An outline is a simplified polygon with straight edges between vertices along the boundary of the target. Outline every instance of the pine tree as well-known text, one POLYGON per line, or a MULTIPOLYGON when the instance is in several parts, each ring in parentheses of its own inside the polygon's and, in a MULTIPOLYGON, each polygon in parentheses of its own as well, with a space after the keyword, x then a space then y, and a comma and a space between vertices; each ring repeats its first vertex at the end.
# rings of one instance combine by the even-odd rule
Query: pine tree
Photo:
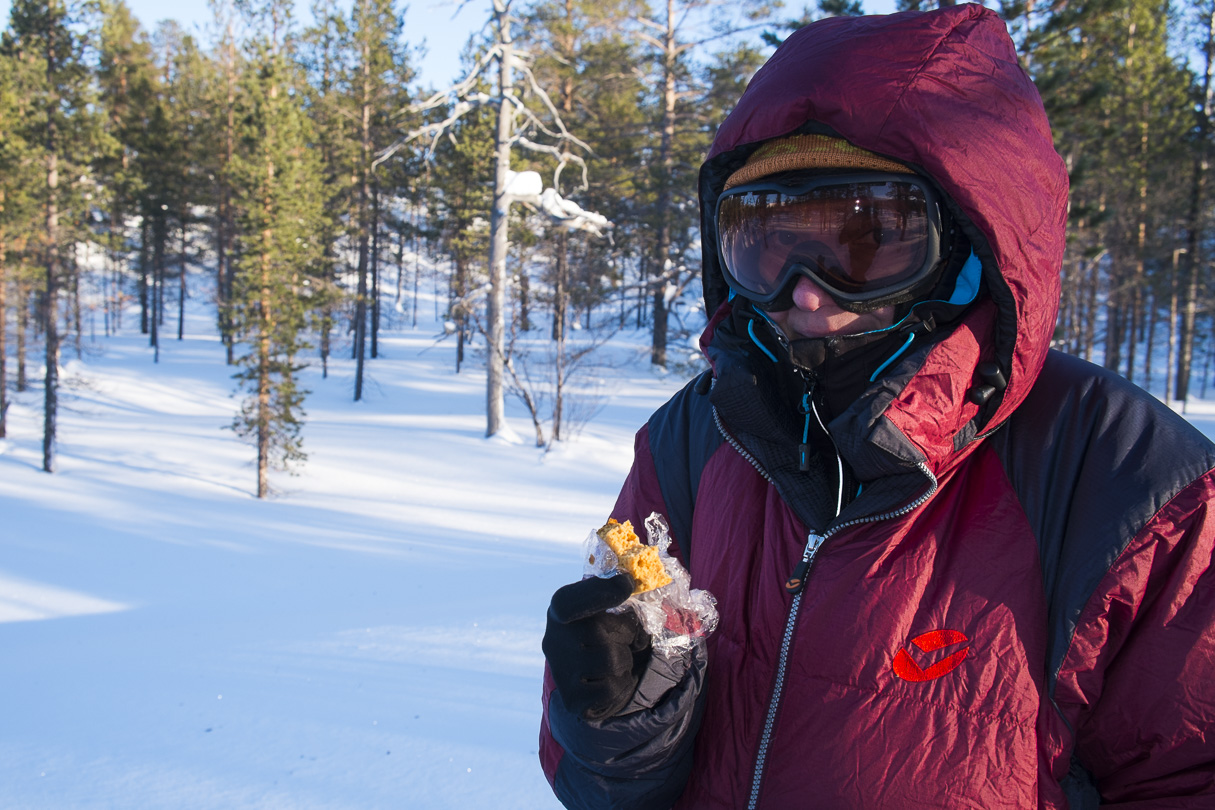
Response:
POLYGON ((450 138, 436 144, 432 177, 433 198, 429 207, 432 219, 439 223, 441 245, 451 259, 453 270, 450 278, 447 317, 455 325, 457 374, 464 363, 465 347, 472 329, 472 319, 475 309, 474 293, 481 288, 486 272, 485 258, 489 247, 485 216, 492 203, 492 173, 494 146, 494 122, 490 110, 483 108, 466 114, 452 125, 450 138))
MULTIPOLYGON (((148 327, 149 341, 158 360, 161 344, 160 335, 166 320, 166 290, 175 263, 180 287, 184 279, 184 261, 172 262, 174 247, 183 241, 174 237, 188 226, 192 203, 202 197, 199 173, 195 171, 195 150, 200 142, 193 137, 202 102, 200 58, 192 38, 183 34, 177 23, 165 22, 157 30, 155 39, 158 80, 154 97, 149 101, 139 139, 136 163, 141 175, 140 213, 147 227, 151 265, 150 288, 145 281, 147 317, 140 320, 148 327)), ((179 305, 184 301, 184 290, 179 305)))
POLYGON ((0 51, 18 63, 18 73, 30 81, 23 89, 30 100, 27 116, 19 122, 25 142, 38 145, 43 168, 38 196, 43 212, 42 265, 45 270, 41 317, 46 342, 44 396, 43 470, 51 473, 54 469, 59 380, 58 369, 60 346, 60 292, 64 279, 66 245, 61 215, 81 200, 72 193, 79 191, 70 180, 83 174, 80 158, 91 154, 95 139, 90 120, 92 113, 88 91, 89 74, 82 57, 83 42, 74 29, 69 10, 63 0, 16 0, 11 7, 10 27, 0 43, 0 51))
POLYGON ((38 150, 24 139, 21 124, 28 101, 21 88, 28 83, 21 77, 22 63, 11 55, 0 51, 0 439, 6 436, 7 393, 8 385, 7 355, 8 313, 9 308, 8 287, 22 285, 21 271, 31 238, 38 232, 36 200, 30 191, 37 186, 37 177, 34 171, 38 150))
POLYGON ((206 106, 212 113, 205 117, 205 147, 201 152, 204 171, 211 178, 212 227, 216 259, 216 288, 217 322, 229 365, 235 364, 234 333, 231 321, 231 306, 235 272, 235 242, 236 230, 232 168, 237 146, 236 102, 239 76, 242 68, 238 46, 238 32, 239 16, 233 0, 208 0, 212 12, 216 34, 211 49, 213 67, 206 97, 206 106))
MULTIPOLYGON (((305 31, 302 38, 301 62, 306 71, 308 112, 317 137, 322 167, 322 182, 325 211, 344 212, 350 210, 355 191, 351 178, 359 145, 348 136, 350 96, 343 79, 349 74, 348 33, 347 23, 335 0, 315 0, 311 9, 315 24, 305 31)), ((333 331, 346 298, 341 285, 343 240, 346 229, 342 217, 326 216, 319 239, 322 246, 322 257, 310 282, 310 316, 318 339, 323 378, 327 378, 333 331)))
POLYGON ((412 79, 401 37, 403 21, 394 8, 393 0, 354 0, 348 30, 352 64, 347 82, 354 106, 355 141, 359 145, 354 169, 357 180, 351 217, 357 252, 357 284, 354 339, 356 367, 354 400, 362 399, 367 336, 371 298, 376 292, 374 283, 369 287, 369 275, 376 267, 372 249, 380 223, 373 204, 376 197, 376 164, 380 151, 390 145, 396 137, 395 130, 390 126, 391 116, 409 101, 398 93, 412 79))
POLYGON ((287 469, 306 458, 300 438, 305 392, 298 384, 298 354, 306 347, 300 335, 305 323, 304 280, 320 258, 320 247, 315 240, 321 223, 320 169, 294 69, 279 38, 285 19, 282 6, 272 7, 269 30, 252 43, 240 85, 238 116, 241 138, 233 166, 239 233, 232 311, 233 330, 244 351, 236 377, 248 394, 233 425, 239 435, 255 444, 257 452, 257 494, 260 499, 269 493, 269 469, 287 469))
POLYGON ((1056 143, 1071 172, 1071 231, 1065 269, 1060 340, 1087 355, 1097 341, 1096 324, 1103 313, 1105 328, 1103 343, 1105 366, 1134 378, 1138 344, 1155 318, 1152 289, 1163 286, 1159 277, 1171 273, 1180 185, 1174 169, 1183 154, 1187 125, 1186 77, 1168 53, 1168 6, 1160 0, 1095 0, 1056 7, 1027 37, 1029 60, 1053 123, 1056 143))
POLYGON ((666 366, 669 322, 669 303, 686 282, 685 255, 691 246, 690 236, 694 226, 696 169, 705 150, 707 133, 697 112, 697 102, 704 94, 698 83, 698 72, 692 61, 693 47, 702 48, 706 42, 737 33, 745 24, 768 18, 772 8, 761 2, 726 4, 713 0, 667 0, 649 14, 638 18, 637 38, 651 47, 654 114, 653 128, 657 131, 657 143, 652 146, 650 169, 653 203, 649 220, 654 236, 648 264, 652 270, 652 330, 651 363, 666 366), (698 21, 703 26, 705 19, 713 22, 712 34, 692 31, 698 21), (744 17, 732 22, 734 14, 744 17))
POLYGON ((113 150, 99 155, 95 163, 98 181, 104 197, 98 202, 106 214, 103 242, 106 251, 108 268, 104 285, 105 333, 117 332, 122 314, 124 281, 130 270, 129 239, 129 219, 135 215, 137 202, 143 190, 143 182, 135 164, 137 152, 142 146, 145 114, 156 94, 156 82, 150 44, 124 1, 102 3, 102 21, 97 77, 105 130, 116 146, 113 150))
POLYGON ((213 128, 206 126, 210 104, 209 90, 211 66, 199 49, 194 37, 188 34, 175 22, 162 22, 157 31, 156 39, 163 61, 163 88, 172 142, 181 146, 167 174, 176 174, 176 202, 168 211, 172 219, 169 253, 175 256, 174 279, 177 290, 177 340, 183 340, 184 304, 188 296, 188 266, 190 262, 188 238, 188 229, 195 222, 194 208, 209 197, 211 184, 201 170, 208 155, 213 128))
MULTIPOLYGON (((1186 235, 1184 273, 1179 279, 1175 269, 1171 292, 1170 347, 1179 342, 1175 363, 1176 373, 1174 386, 1166 393, 1185 403, 1189 395, 1195 348, 1200 291, 1206 290, 1209 297, 1209 283, 1201 283, 1204 275, 1209 279, 1209 262, 1200 261, 1205 234, 1211 226, 1211 217, 1208 205, 1211 139, 1215 131, 1215 5, 1209 0, 1199 0, 1191 10, 1197 18, 1197 38, 1202 54, 1193 92, 1195 124, 1190 142, 1190 173, 1185 227, 1186 235), (1178 325, 1177 311, 1179 292, 1181 297, 1181 317, 1178 325), (1174 332, 1179 327, 1180 334, 1174 340, 1174 332)), ((1171 362, 1169 370, 1171 376, 1174 367, 1171 362)))
POLYGON ((561 441, 565 409, 565 391, 571 360, 566 342, 569 328, 582 310, 589 326, 591 312, 606 299, 620 279, 613 251, 631 249, 637 230, 624 224, 637 219, 637 179, 645 170, 642 162, 644 117, 641 102, 645 89, 635 71, 624 69, 641 61, 635 45, 623 37, 629 20, 641 12, 641 4, 631 1, 549 0, 534 4, 524 27, 526 49, 538 53, 533 70, 566 124, 593 150, 587 159, 588 188, 572 192, 571 198, 585 208, 602 214, 616 225, 611 242, 584 232, 571 232, 563 223, 553 223, 539 251, 549 256, 547 277, 552 314, 552 441, 561 441))

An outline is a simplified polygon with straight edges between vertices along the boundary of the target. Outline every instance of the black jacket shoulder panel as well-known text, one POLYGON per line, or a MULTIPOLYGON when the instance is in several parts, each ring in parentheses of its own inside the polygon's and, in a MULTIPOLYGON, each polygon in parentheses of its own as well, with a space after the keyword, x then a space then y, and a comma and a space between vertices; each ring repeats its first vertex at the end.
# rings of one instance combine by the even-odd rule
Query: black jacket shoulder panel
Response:
POLYGON ((684 564, 690 568, 691 554, 689 543, 699 481, 705 466, 724 440, 714 421, 708 393, 712 377, 706 372, 691 381, 664 405, 652 415, 648 423, 650 450, 664 502, 667 506, 671 533, 679 548, 684 564))
POLYGON ((1038 542, 1049 615, 1048 693, 1053 695, 1056 679, 1081 611, 1119 555, 1155 513, 1187 485, 1215 466, 1215 446, 1191 425, 1147 393, 1120 376, 1075 357, 1051 351, 1030 394, 1000 431, 991 438, 1038 542))

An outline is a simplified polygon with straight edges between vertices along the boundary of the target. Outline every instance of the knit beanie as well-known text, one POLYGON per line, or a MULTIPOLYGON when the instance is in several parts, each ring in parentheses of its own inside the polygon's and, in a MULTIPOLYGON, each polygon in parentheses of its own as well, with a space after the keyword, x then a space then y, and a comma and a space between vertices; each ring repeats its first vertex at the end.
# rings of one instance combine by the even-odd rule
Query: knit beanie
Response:
POLYGON ((897 173, 915 173, 909 167, 893 160, 885 158, 856 146, 843 139, 819 134, 802 134, 767 141, 751 154, 742 168, 730 175, 724 186, 726 190, 777 173, 803 169, 845 169, 897 173))

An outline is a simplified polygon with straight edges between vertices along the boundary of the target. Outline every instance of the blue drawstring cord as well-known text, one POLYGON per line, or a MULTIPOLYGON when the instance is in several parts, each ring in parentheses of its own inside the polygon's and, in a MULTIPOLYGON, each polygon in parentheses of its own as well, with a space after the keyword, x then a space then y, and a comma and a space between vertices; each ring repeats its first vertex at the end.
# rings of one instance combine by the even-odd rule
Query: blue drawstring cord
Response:
POLYGON ((909 334, 904 344, 876 369, 870 377, 868 382, 874 382, 880 374, 893 363, 909 348, 915 337, 915 332, 909 334))
MULTIPOLYGON (((955 287, 949 298, 943 301, 938 300, 933 302, 960 305, 972 303, 977 296, 981 274, 981 262, 973 250, 965 262, 955 283, 955 287)), ((911 346, 915 336, 914 332, 909 334, 904 344, 876 369, 870 377, 868 382, 875 382, 878 376, 893 364, 911 346)), ((754 320, 749 320, 748 325, 748 334, 757 347, 774 363, 780 362, 772 351, 762 344, 754 332, 754 320)), ((911 311, 897 323, 861 334, 872 334, 897 330, 911 316, 911 311)), ((771 321, 762 310, 755 310, 771 324, 771 321)), ((731 288, 727 300, 733 300, 736 294, 731 288)), ((922 304, 931 302, 919 302, 912 309, 922 304)))
POLYGON ((779 361, 777 357, 766 347, 759 340, 754 331, 754 320, 748 320, 748 334, 757 347, 774 363, 778 363, 779 361))
POLYGON ((805 416, 805 420, 802 441, 799 447, 799 469, 804 472, 810 469, 808 457, 809 453, 809 433, 811 422, 811 412, 810 393, 806 392, 803 396, 802 405, 802 409, 805 416))
MULTIPOLYGON (((970 255, 959 272, 954 289, 949 298, 943 301, 933 301, 955 305, 967 305, 973 302, 977 296, 981 274, 981 262, 972 250, 970 255)), ((901 347, 877 368, 869 378, 869 382, 873 382, 909 348, 916 334, 912 332, 901 347)), ((874 331, 886 331, 898 328, 912 315, 910 311, 900 322, 884 329, 874 331)), ((921 302, 913 305, 912 309, 921 304, 931 302, 921 302)))

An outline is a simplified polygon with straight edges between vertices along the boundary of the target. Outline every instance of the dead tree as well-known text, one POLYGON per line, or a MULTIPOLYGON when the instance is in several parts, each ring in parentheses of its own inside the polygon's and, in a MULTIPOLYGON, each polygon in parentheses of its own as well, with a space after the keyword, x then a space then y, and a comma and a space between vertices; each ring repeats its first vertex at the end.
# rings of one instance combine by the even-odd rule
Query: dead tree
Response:
MULTIPOLYGON (((511 0, 493 0, 492 40, 463 80, 408 108, 414 115, 448 106, 450 112, 445 119, 413 129, 377 158, 378 164, 412 141, 429 139, 428 159, 432 157, 440 137, 452 137, 453 126, 461 117, 480 107, 494 107, 497 112, 494 190, 490 220, 489 289, 486 305, 487 367, 487 438, 504 429, 505 298, 509 211, 512 203, 525 200, 540 203, 543 210, 563 211, 568 207, 559 195, 561 173, 571 162, 582 169, 580 190, 586 187, 586 165, 581 156, 570 151, 571 146, 589 154, 591 148, 568 131, 557 109, 537 81, 529 65, 529 56, 514 46, 512 32, 511 0), (551 188, 540 195, 537 189, 522 194, 512 190, 511 151, 515 147, 550 156, 557 161, 551 188), (478 83, 496 67, 495 95, 476 90, 478 83), (539 113, 527 105, 531 102, 538 105, 539 113), (542 196, 549 202, 555 205, 545 206, 542 196)), ((571 226, 596 230, 607 223, 583 211, 581 217, 553 213, 554 218, 571 226)))

